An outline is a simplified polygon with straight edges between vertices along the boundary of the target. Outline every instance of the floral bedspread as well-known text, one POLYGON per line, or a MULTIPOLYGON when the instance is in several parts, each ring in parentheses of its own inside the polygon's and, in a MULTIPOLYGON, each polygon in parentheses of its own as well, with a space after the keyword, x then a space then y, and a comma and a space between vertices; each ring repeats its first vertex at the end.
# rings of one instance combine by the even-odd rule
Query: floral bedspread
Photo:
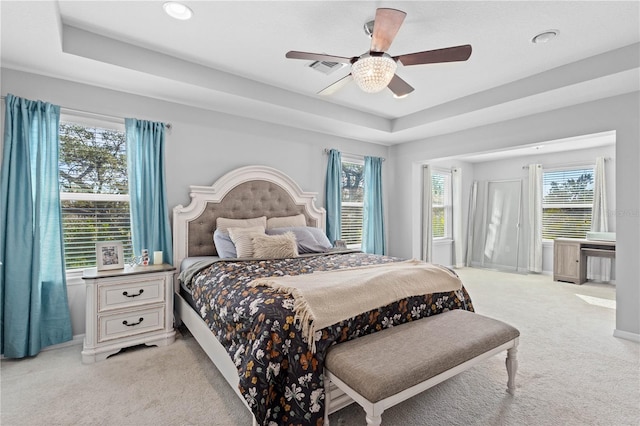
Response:
POLYGON ((312 353, 298 326, 294 321, 293 298, 266 287, 250 288, 247 284, 256 278, 275 275, 294 275, 405 260, 397 258, 359 253, 343 254, 326 254, 288 259, 238 261, 219 261, 201 271, 188 285, 201 315, 227 351, 238 369, 240 391, 260 424, 272 426, 289 425, 322 425, 324 413, 324 397, 323 370, 325 354, 330 345, 345 341, 396 325, 454 309, 474 310, 466 289, 445 293, 438 293, 404 299, 315 332, 316 353, 312 353))

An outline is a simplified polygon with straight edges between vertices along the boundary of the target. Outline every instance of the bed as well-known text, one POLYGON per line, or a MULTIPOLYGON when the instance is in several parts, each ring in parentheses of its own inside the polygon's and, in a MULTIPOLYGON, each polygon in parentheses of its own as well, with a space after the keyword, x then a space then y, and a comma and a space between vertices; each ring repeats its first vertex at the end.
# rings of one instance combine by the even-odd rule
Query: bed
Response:
POLYGON ((474 310, 465 288, 409 296, 373 309, 368 309, 319 329, 302 330, 309 321, 301 321, 297 314, 296 295, 277 288, 258 285, 266 277, 278 279, 319 277, 331 282, 338 273, 399 267, 408 260, 332 248, 294 256, 234 258, 219 258, 213 236, 219 218, 237 220, 265 217, 276 222, 282 218, 302 218, 304 227, 325 230, 325 210, 315 206, 316 193, 305 192, 286 174, 266 166, 246 166, 227 173, 211 186, 191 186, 189 206, 178 205, 173 209, 174 265, 183 273, 175 281, 176 324, 184 324, 254 416, 254 424, 274 425, 323 424, 330 414, 353 402, 349 397, 323 380, 324 358, 330 346, 400 324, 454 309, 474 310), (330 405, 325 407, 325 391, 330 393, 330 405))

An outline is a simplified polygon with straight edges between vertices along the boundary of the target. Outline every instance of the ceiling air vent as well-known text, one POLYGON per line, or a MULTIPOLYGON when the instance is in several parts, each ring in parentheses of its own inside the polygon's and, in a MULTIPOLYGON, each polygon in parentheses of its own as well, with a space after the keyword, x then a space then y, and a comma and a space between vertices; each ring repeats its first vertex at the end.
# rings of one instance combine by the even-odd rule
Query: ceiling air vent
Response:
POLYGON ((332 62, 328 61, 314 61, 308 66, 318 71, 328 75, 340 69, 346 65, 345 63, 332 62))

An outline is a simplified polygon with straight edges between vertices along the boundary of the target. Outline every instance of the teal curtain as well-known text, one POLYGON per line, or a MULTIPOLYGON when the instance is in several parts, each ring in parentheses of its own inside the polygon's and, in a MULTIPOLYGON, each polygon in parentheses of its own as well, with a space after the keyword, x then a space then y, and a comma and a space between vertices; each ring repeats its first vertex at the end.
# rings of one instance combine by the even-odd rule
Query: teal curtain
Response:
POLYGON ((334 149, 329 150, 325 188, 326 211, 327 215, 326 220, 326 231, 328 239, 334 244, 336 240, 340 240, 341 236, 341 177, 342 173, 341 152, 334 149))
POLYGON ((2 354, 10 359, 36 355, 44 347, 70 340, 72 332, 67 296, 60 207, 58 150, 59 146, 58 130, 60 113, 60 107, 48 103, 24 99, 8 94, 6 98, 2 168, 0 188, 0 337, 2 354))
POLYGON ((382 255, 386 254, 385 233, 383 206, 382 179, 382 158, 365 156, 364 169, 364 197, 362 251, 366 253, 378 254, 382 255))
POLYGON ((165 129, 165 123, 152 122, 128 118, 125 120, 131 220, 132 239, 134 255, 139 256, 142 249, 148 249, 151 257, 154 251, 163 251, 163 263, 173 264, 173 258, 170 226, 169 221, 164 161, 165 129))

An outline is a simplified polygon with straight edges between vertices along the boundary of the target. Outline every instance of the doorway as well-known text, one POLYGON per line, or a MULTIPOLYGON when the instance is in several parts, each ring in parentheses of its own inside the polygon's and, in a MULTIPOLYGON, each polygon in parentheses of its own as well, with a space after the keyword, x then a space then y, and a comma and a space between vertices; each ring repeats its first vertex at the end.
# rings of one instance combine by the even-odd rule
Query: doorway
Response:
POLYGON ((470 208, 473 213, 468 216, 474 223, 469 224, 471 247, 471 252, 467 259, 471 259, 470 266, 513 272, 527 272, 524 264, 526 246, 523 242, 522 227, 522 179, 515 180, 474 181, 471 197, 470 208))

